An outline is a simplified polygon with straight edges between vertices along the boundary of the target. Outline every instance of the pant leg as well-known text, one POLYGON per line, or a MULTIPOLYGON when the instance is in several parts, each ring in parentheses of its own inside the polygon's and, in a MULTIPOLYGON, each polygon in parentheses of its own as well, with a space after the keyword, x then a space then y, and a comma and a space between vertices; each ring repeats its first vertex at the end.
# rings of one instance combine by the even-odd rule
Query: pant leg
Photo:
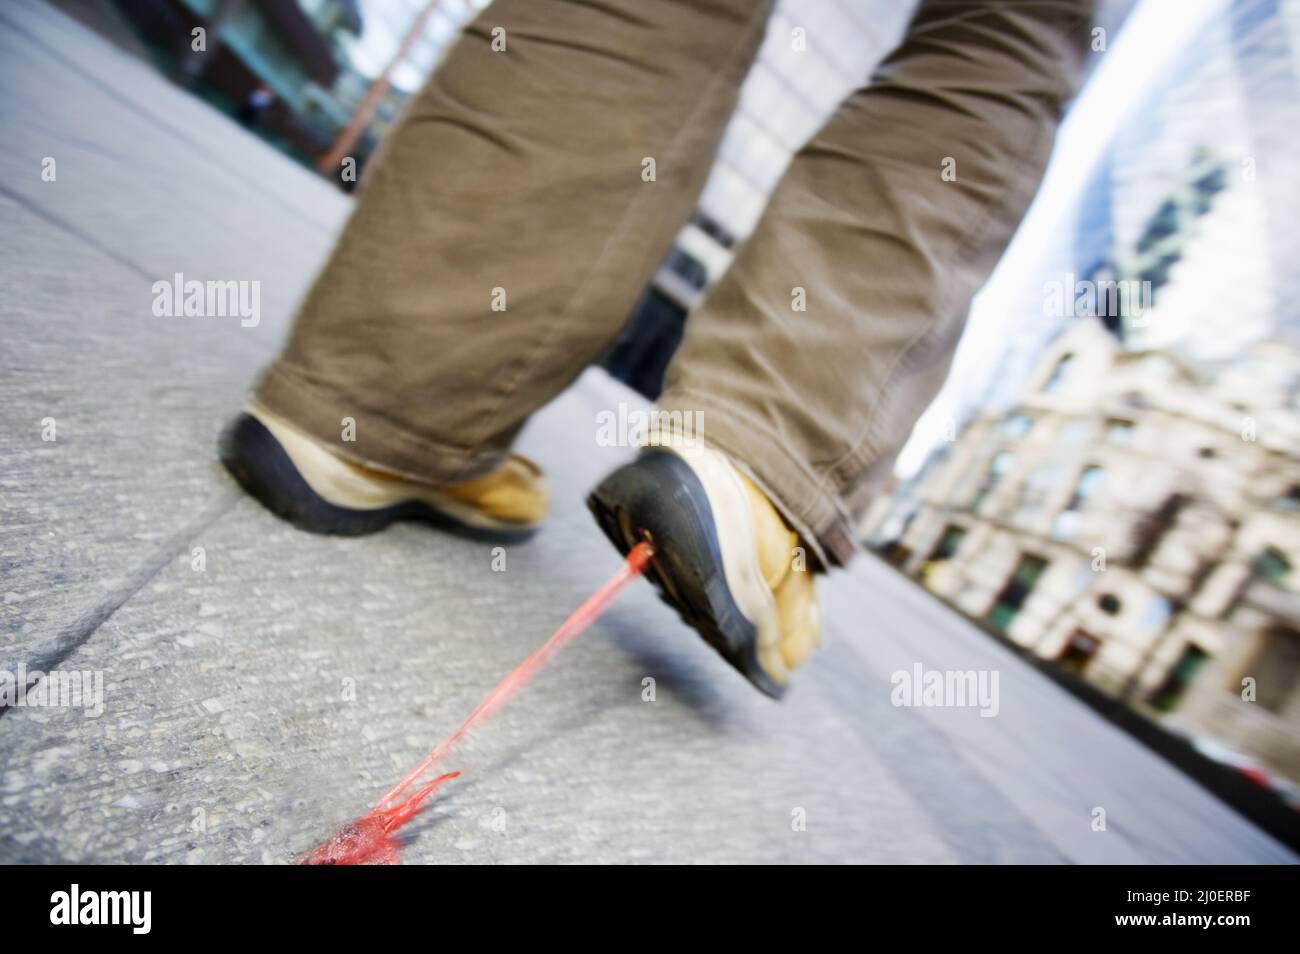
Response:
POLYGON ((747 70, 762 40, 770 2, 762 0, 498 0, 477 17, 408 108, 365 176, 356 206, 331 256, 303 303, 283 354, 265 371, 257 399, 347 455, 435 481, 454 481, 490 467, 501 457, 529 414, 568 385, 609 344, 696 202, 747 70), (343 417, 355 419, 355 443, 341 442, 343 417), (654 179, 646 182, 647 159, 654 159, 654 179))
POLYGON ((697 412, 703 439, 730 454, 768 492, 825 563, 843 563, 857 550, 853 513, 874 483, 885 475, 916 419, 943 383, 970 301, 1003 252, 1039 185, 1063 106, 1077 85, 1089 36, 1092 4, 1086 0, 927 0, 921 4, 900 46, 884 61, 867 86, 850 95, 790 165, 758 227, 729 270, 689 320, 683 345, 670 368, 661 409, 697 412), (806 311, 794 308, 799 288, 806 292, 806 311), (944 168, 955 170, 955 181, 945 181, 944 168))

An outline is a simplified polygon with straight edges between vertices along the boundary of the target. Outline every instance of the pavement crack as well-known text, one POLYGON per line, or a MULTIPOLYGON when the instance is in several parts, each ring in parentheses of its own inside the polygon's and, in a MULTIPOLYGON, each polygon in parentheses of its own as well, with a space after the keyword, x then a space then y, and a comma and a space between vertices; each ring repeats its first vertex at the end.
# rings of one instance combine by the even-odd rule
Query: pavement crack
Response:
POLYGON ((30 199, 21 193, 0 183, 0 194, 19 205, 107 257, 130 270, 147 281, 152 282, 155 276, 137 263, 127 258, 83 230, 74 223, 52 212, 44 206, 30 199))
MULTIPOLYGON (((37 648, 26 663, 27 671, 48 672, 55 669, 84 644, 127 602, 145 587, 168 565, 177 558, 198 535, 234 506, 242 496, 237 490, 226 488, 217 499, 193 520, 155 549, 152 554, 121 583, 89 609, 63 628, 59 634, 37 648)), ((5 715, 12 706, 0 705, 0 718, 5 715)))

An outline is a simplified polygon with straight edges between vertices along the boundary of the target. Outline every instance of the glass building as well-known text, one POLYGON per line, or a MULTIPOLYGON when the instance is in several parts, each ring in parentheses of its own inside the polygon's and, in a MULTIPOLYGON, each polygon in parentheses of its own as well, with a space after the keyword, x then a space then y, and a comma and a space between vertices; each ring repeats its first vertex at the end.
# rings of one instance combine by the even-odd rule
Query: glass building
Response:
POLYGON ((1300 164, 1293 149, 1300 122, 1300 78, 1296 52, 1300 37, 1300 3, 1283 0, 1222 0, 1186 39, 1165 69, 1135 96, 1113 105, 1120 113, 1097 162, 1050 233, 1055 236, 1018 279, 998 288, 997 307, 1018 317, 1005 325, 1006 351, 986 390, 969 396, 965 409, 1002 406, 1015 399, 1040 354, 1076 314, 1044 315, 1042 287, 1048 279, 1114 277, 1147 283, 1153 301, 1140 320, 1111 315, 1100 316, 1129 350, 1167 350, 1192 367, 1209 366, 1235 358, 1254 342, 1270 339, 1300 344, 1300 315, 1293 307, 1300 289, 1300 265, 1294 253, 1300 238, 1300 164))

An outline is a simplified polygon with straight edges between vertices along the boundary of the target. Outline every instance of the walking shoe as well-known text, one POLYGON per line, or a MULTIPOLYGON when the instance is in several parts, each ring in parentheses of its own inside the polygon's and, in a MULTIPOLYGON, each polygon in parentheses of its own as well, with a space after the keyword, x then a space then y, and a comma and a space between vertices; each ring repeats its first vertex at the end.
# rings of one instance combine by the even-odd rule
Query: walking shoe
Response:
POLYGON ((792 674, 819 641, 820 617, 812 576, 797 537, 764 494, 718 450, 666 437, 667 446, 646 447, 635 461, 611 473, 590 494, 587 503, 608 539, 625 555, 641 539, 649 539, 656 549, 647 573, 669 605, 714 648, 761 691, 777 699, 784 693, 792 674))
POLYGON ((318 533, 358 535, 377 531, 400 519, 421 519, 476 538, 507 542, 525 538, 535 531, 546 511, 548 495, 540 469, 524 457, 512 454, 502 464, 484 475, 456 484, 436 486, 344 459, 288 421, 253 402, 227 426, 220 440, 220 459, 243 488, 273 512, 302 529, 318 533))

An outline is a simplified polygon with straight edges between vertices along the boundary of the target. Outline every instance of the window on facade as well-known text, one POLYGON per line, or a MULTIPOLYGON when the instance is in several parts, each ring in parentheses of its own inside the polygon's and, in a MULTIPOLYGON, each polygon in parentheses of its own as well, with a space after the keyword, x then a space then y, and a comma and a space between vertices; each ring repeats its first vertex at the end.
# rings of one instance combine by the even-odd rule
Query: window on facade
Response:
POLYGON ((1148 514, 1139 521, 1135 529, 1135 544, 1131 559, 1133 566, 1138 567, 1146 566, 1167 534, 1177 523, 1180 515, 1190 501, 1181 494, 1173 494, 1166 498, 1157 510, 1148 514))
POLYGON ((1216 166, 1196 180, 1193 184, 1195 196, 1193 207, 1197 215, 1203 215, 1209 210, 1213 197, 1226 187, 1227 179, 1226 170, 1221 166, 1216 166))
POLYGON ((1023 414, 1015 414, 1007 419, 1003 427, 1003 432, 1005 436, 1012 438, 1020 438, 1026 435, 1032 428, 1032 422, 1031 418, 1023 414))
POLYGON ((1184 648, 1178 659, 1167 673, 1165 678, 1149 698, 1152 706, 1162 711, 1170 711, 1176 707, 1197 674, 1208 658, 1208 654, 1198 646, 1189 643, 1184 648))
POLYGON ((1157 212, 1148 223, 1144 232, 1137 244, 1137 251, 1142 252, 1148 251, 1161 241, 1177 233, 1179 222, 1178 205, 1171 199, 1167 199, 1157 212))
POLYGON ((1256 557, 1253 566, 1254 572, 1259 578, 1272 582, 1276 582, 1286 577, 1292 569, 1291 563, 1281 551, 1273 547, 1268 547, 1256 557))
POLYGON ((945 529, 938 544, 930 556, 930 562, 939 562, 949 559, 956 554, 966 534, 966 529, 955 525, 949 525, 945 529))
POLYGON ((1051 463, 1040 465, 1034 469, 1020 487, 1018 497, 1018 506, 1015 521, 1023 525, 1034 524, 1055 488, 1059 485, 1064 469, 1062 465, 1051 463))
POLYGON ((1071 600, 1077 600, 1083 596, 1095 581, 1096 573, 1091 564, 1083 564, 1077 572, 1072 587, 1071 600))
POLYGON ((983 480, 977 490, 970 505, 972 510, 977 510, 1011 467, 1014 460, 1014 455, 1006 451, 999 451, 992 459, 988 470, 983 480))
POLYGON ((1074 355, 1067 353, 1058 360, 1042 389, 1044 393, 1051 394, 1058 393, 1074 361, 1074 355))
POLYGON ((1169 600, 1162 597, 1155 597, 1150 600, 1137 624, 1137 628, 1143 635, 1153 635, 1163 630, 1172 614, 1172 606, 1169 600))
POLYGON ((1066 540, 1072 539, 1078 527, 1081 512, 1097 493, 1104 480, 1104 469, 1095 465, 1090 465, 1081 473, 1071 498, 1064 509, 1058 514, 1053 526, 1052 535, 1055 539, 1066 540))
POLYGON ((1051 535, 1053 539, 1064 541, 1072 540, 1077 532, 1081 520, 1078 512, 1071 510, 1062 510, 1054 519, 1051 531, 1051 535))
POLYGON ((1169 281, 1171 269, 1180 260, 1180 255, 1174 251, 1160 257, 1160 259, 1144 270, 1138 275, 1138 280, 1144 283, 1148 283, 1154 292, 1164 286, 1169 281))
POLYGON ((1045 559, 1025 553, 1021 558, 1010 577, 998 595, 988 614, 988 620, 999 631, 1005 631, 1019 612, 1049 565, 1045 559))
POLYGON ((1075 629, 1057 657, 1057 661, 1062 668, 1077 675, 1082 675, 1097 654, 1101 646, 1101 640, 1081 629, 1075 629))
POLYGON ((1131 421, 1115 418, 1107 421, 1107 441, 1112 444, 1121 445, 1128 445, 1131 441, 1134 429, 1134 425, 1131 421))
POLYGON ((1094 464, 1085 468, 1078 481, 1075 492, 1069 505, 1071 509, 1080 509, 1086 501, 1095 496, 1104 479, 1104 472, 1102 468, 1094 464))

